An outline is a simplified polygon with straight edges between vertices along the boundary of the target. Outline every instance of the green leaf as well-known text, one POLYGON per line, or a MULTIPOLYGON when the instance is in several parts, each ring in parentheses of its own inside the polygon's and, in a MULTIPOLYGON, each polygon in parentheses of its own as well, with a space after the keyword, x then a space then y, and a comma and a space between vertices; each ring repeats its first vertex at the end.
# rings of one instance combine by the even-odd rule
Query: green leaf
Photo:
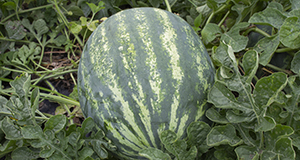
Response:
POLYGON ((294 132, 294 130, 289 126, 278 124, 274 127, 275 128, 267 132, 265 132, 265 140, 266 148, 270 150, 272 150, 274 147, 276 142, 281 138, 285 138, 291 136, 294 132))
POLYGON ((153 7, 159 8, 157 7, 159 7, 161 2, 163 1, 161 0, 149 0, 149 1, 152 6, 153 7))
POLYGON ((32 92, 30 100, 31 102, 31 114, 34 115, 35 115, 35 112, 38 107, 39 107, 39 103, 40 93, 39 88, 35 88, 32 92))
POLYGON ((216 126, 212 128, 212 129, 207 136, 207 142, 208 146, 218 146, 224 144, 228 144, 231 146, 236 146, 242 143, 244 141, 236 135, 236 131, 233 125, 232 124, 228 124, 226 125, 220 126, 216 126))
POLYGON ((76 24, 78 23, 71 21, 73 22, 69 22, 70 27, 70 31, 74 34, 80 34, 78 33, 82 30, 82 26, 80 24, 76 24))
MULTIPOLYGON (((2 141, 0 145, 0 157, 2 157, 8 154, 9 153, 10 153, 18 147, 17 145, 17 141, 15 140, 4 140, 6 141, 2 141)), ((0 123, 1 125, 1 121, 0 123)))
POLYGON ((29 29, 30 33, 38 40, 41 41, 42 36, 48 32, 49 31, 49 27, 48 29, 46 22, 42 19, 39 19, 35 21, 34 20, 32 24, 31 25, 29 20, 25 18, 23 18, 22 21, 22 25, 28 29, 29 29))
POLYGON ((177 140, 177 136, 176 133, 170 130, 166 130, 164 131, 160 134, 160 136, 161 142, 166 145, 169 144, 173 143, 177 140))
POLYGON ((55 148, 45 147, 39 154, 41 158, 48 158, 53 155, 54 151, 55 153, 55 148))
MULTIPOLYGON (((228 146, 229 145, 225 145, 221 146, 217 146, 213 148, 215 148, 215 151, 210 153, 213 154, 213 158, 211 159, 222 160, 236 160, 236 155, 234 153, 234 147, 228 146)), ((208 160, 210 160, 209 158, 208 160)))
POLYGON ((213 9, 213 11, 219 10, 218 9, 220 4, 227 2, 226 1, 226 0, 207 0, 207 2, 206 2, 208 7, 212 9, 213 9))
POLYGON ((6 104, 8 101, 5 97, 1 96, 0 97, 0 114, 3 114, 10 115, 11 113, 6 106, 6 104))
POLYGON ((298 51, 294 56, 294 57, 291 63, 291 70, 295 73, 299 75, 300 75, 300 51, 298 51))
POLYGON ((266 37, 258 41, 254 47, 254 51, 255 50, 260 54, 259 63, 265 66, 266 65, 269 63, 280 42, 279 40, 279 36, 277 35, 275 35, 271 37, 266 37))
POLYGON ((274 8, 269 7, 267 8, 261 12, 256 13, 255 12, 253 16, 251 16, 248 22, 250 23, 266 25, 270 25, 278 29, 282 26, 284 22, 287 17, 279 10, 274 8))
POLYGON ((176 133, 170 130, 164 130, 160 135, 160 139, 163 144, 164 144, 164 147, 178 159, 186 160, 195 159, 195 158, 197 155, 197 148, 194 146, 192 146, 187 152, 187 145, 186 141, 182 140, 178 140, 177 137, 176 133))
POLYGON ((244 144, 248 145, 249 146, 259 146, 260 140, 259 136, 260 137, 259 133, 254 131, 254 126, 258 123, 255 121, 251 121, 253 122, 246 122, 238 124, 236 124, 236 129, 238 130, 239 134, 243 140, 244 144))
POLYGON ((209 132, 211 129, 211 128, 207 123, 203 122, 193 122, 188 126, 187 131, 187 138, 188 136, 187 145, 190 146, 196 146, 197 148, 198 154, 197 158, 198 157, 202 156, 200 155, 207 152, 210 147, 206 144, 206 137, 209 132))
POLYGON ((87 28, 91 31, 93 32, 97 27, 97 24, 100 22, 97 20, 95 20, 87 24, 87 28))
POLYGON ((100 11, 100 10, 106 8, 102 6, 104 6, 104 2, 103 1, 99 1, 98 5, 97 6, 93 3, 90 3, 86 2, 91 9, 91 10, 93 13, 94 14, 95 14, 100 11))
POLYGON ((290 17, 286 19, 285 20, 280 30, 279 31, 280 40, 282 43, 284 45, 290 48, 300 48, 300 35, 299 37, 300 31, 300 21, 298 17, 290 17))
POLYGON ((236 123, 249 122, 253 121, 256 117, 256 116, 255 112, 251 111, 245 111, 241 113, 238 111, 230 110, 226 112, 226 119, 231 123, 236 123))
MULTIPOLYGON (((98 128, 97 127, 91 117, 87 117, 83 122, 81 126, 81 128, 77 127, 77 132, 80 132, 81 138, 85 141, 86 145, 91 145, 94 151, 100 158, 104 159, 108 157, 108 151, 106 150, 115 151, 116 149, 117 148, 110 143, 105 140, 104 139, 105 135, 103 131, 98 128), (92 132, 91 136, 87 137, 85 136, 89 133, 90 133, 92 132), (94 128, 98 129, 97 130, 97 132, 94 132, 94 128)), ((74 140, 76 137, 70 135, 71 140, 74 141, 74 140)), ((73 143, 71 144, 75 144, 75 142, 71 142, 73 143)), ((81 141, 77 142, 80 143, 81 143, 81 141)), ((79 135, 74 135, 77 136, 79 135)))
POLYGON ((22 134, 25 139, 39 139, 43 134, 42 128, 40 126, 36 125, 37 126, 27 125, 29 126, 25 126, 21 128, 22 134))
POLYGON ((45 124, 45 126, 44 131, 48 129, 51 130, 52 130, 56 133, 57 133, 63 129, 64 129, 65 126, 67 122, 67 118, 63 115, 54 115, 56 116, 52 116, 45 124))
POLYGON ((293 10, 298 9, 300 9, 300 1, 296 0, 290 0, 291 4, 292 4, 292 8, 293 10))
POLYGON ((85 160, 85 158, 92 156, 94 152, 91 148, 87 147, 83 147, 79 152, 78 155, 79 153, 79 158, 77 159, 81 160, 85 160))
POLYGON ((2 122, 1 124, 2 130, 5 134, 6 135, 5 138, 9 140, 18 140, 23 138, 22 133, 21 135, 21 131, 19 127, 15 125, 11 119, 7 117, 6 117, 0 122, 2 122))
POLYGON ((34 116, 31 111, 29 99, 28 101, 27 97, 17 98, 16 96, 12 96, 8 102, 7 102, 6 106, 11 110, 13 118, 15 119, 17 124, 22 125, 28 125, 35 124, 35 120, 34 116), (21 101, 23 98, 23 102, 21 101))
POLYGON ((33 26, 37 33, 37 37, 40 38, 49 31, 49 27, 48 29, 46 22, 42 19, 39 19, 33 22, 33 26))
POLYGON ((235 149, 235 151, 237 155, 237 159, 253 160, 259 160, 259 155, 256 149, 256 147, 246 146, 242 145, 244 146, 240 146, 235 149))
POLYGON ((92 131, 92 130, 95 126, 95 124, 92 118, 90 117, 86 118, 82 123, 81 128, 77 128, 77 129, 80 133, 81 134, 81 138, 82 138, 87 134, 92 131))
POLYGON ((272 103, 273 103, 275 99, 281 90, 286 86, 287 82, 287 78, 286 74, 279 72, 278 72, 266 77, 261 78, 256 84, 253 93, 253 97, 256 103, 259 107, 268 106, 272 103))
POLYGON ((8 10, 16 10, 17 8, 17 6, 15 2, 9 1, 10 2, 6 2, 2 4, 3 7, 8 10))
MULTIPOLYGON (((116 148, 112 146, 103 140, 102 139, 104 137, 101 137, 101 139, 96 138, 96 137, 93 138, 96 140, 91 141, 91 145, 92 145, 94 151, 95 151, 97 155, 103 159, 108 158, 108 151, 106 149, 110 150, 115 151, 116 148)), ((99 133, 102 131, 97 132, 99 133)))
MULTIPOLYGON (((200 24, 201 25, 203 21, 203 17, 201 13, 195 18, 194 22, 194 26, 198 28, 199 26, 200 28, 200 24)), ((202 36, 203 36, 203 35, 202 34, 202 36)))
POLYGON ((273 2, 270 2, 268 6, 269 8, 273 8, 278 10, 282 12, 284 11, 284 9, 282 5, 282 4, 279 3, 275 1, 271 1, 273 2))
POLYGON ((279 159, 282 160, 291 160, 295 159, 296 155, 295 156, 295 152, 292 145, 292 140, 290 138, 284 137, 286 138, 281 138, 276 142, 275 147, 275 151, 277 152, 278 156, 279 159))
POLYGON ((218 108, 229 109, 237 109, 243 111, 251 111, 252 109, 249 105, 245 105, 245 103, 243 103, 237 100, 231 91, 223 84, 217 81, 213 86, 208 94, 208 102, 212 103, 213 104, 218 108))
POLYGON ((24 38, 26 35, 26 31, 22 25, 21 26, 21 21, 9 21, 7 22, 6 22, 5 26, 6 32, 7 30, 8 36, 9 38, 14 39, 20 40, 24 38))
POLYGON ((209 108, 206 112, 207 119, 208 117, 211 121, 216 122, 222 124, 226 124, 230 122, 226 119, 226 115, 222 115, 219 113, 223 111, 224 110, 218 111, 217 110, 213 108, 209 108))
POLYGON ((26 76, 22 75, 16 78, 15 79, 15 80, 10 82, 11 87, 13 88, 15 92, 18 96, 20 98, 28 97, 30 85, 31 84, 30 82, 31 76, 29 75, 30 76, 24 75, 26 76))
POLYGON ((210 9, 206 3, 196 8, 197 12, 203 15, 203 17, 206 17, 210 15, 208 14, 211 14, 212 9, 210 9))
POLYGON ((156 148, 149 147, 149 148, 144 149, 139 152, 139 156, 140 155, 144 157, 149 159, 150 160, 171 160, 171 158, 168 154, 163 152, 160 150, 156 148))
POLYGON ((253 78, 255 75, 258 68, 258 61, 259 63, 258 53, 254 50, 249 50, 251 51, 247 51, 243 57, 242 65, 244 70, 244 77, 246 77, 248 78, 244 81, 247 83, 251 83, 253 78))
POLYGON ((26 147, 21 147, 16 149, 12 152, 11 157, 12 159, 17 160, 21 160, 19 159, 26 160, 30 160, 39 158, 39 153, 37 152, 35 152, 30 149, 26 147))
POLYGON ((276 126, 276 122, 275 121, 272 117, 265 116, 263 117, 259 117, 258 120, 258 124, 259 125, 255 126, 255 130, 256 132, 261 131, 268 131, 272 129, 276 126))
POLYGON ((266 160, 264 159, 268 160, 272 160, 275 159, 276 155, 277 154, 272 151, 269 151, 267 150, 262 152, 260 157, 262 157, 260 159, 266 160))
POLYGON ((67 10, 70 12, 72 12, 72 15, 79 16, 83 16, 84 15, 83 11, 78 7, 80 6, 72 6, 67 10))
POLYGON ((59 36, 54 39, 53 38, 53 43, 57 46, 61 46, 67 44, 67 39, 65 35, 59 35, 59 36))
POLYGON ((248 42, 248 38, 244 36, 240 35, 240 31, 247 28, 249 25, 250 24, 246 22, 242 22, 235 25, 231 28, 229 32, 225 33, 221 36, 221 40, 220 41, 232 47, 233 52, 238 52, 246 48, 248 42))
POLYGON ((293 145, 298 148, 299 151, 300 149, 300 139, 299 135, 296 135, 295 139, 294 137, 293 140, 293 145))
POLYGON ((204 28, 201 30, 202 40, 203 38, 203 43, 207 44, 213 41, 216 37, 221 36, 222 32, 220 28, 217 24, 211 23, 207 23, 209 24, 206 24, 204 28))

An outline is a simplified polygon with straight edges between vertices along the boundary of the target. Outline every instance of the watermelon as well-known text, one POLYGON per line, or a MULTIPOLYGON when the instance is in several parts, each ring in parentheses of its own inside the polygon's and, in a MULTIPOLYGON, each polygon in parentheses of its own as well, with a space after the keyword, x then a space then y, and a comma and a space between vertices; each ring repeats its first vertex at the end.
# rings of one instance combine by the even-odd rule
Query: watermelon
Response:
POLYGON ((97 27, 88 40, 83 50, 78 70, 78 92, 82 111, 86 117, 92 117, 99 127, 106 133, 106 137, 112 141, 118 148, 117 152, 118 156, 128 159, 137 159, 139 151, 148 147, 163 149, 158 135, 165 130, 172 130, 181 138, 186 137, 186 129, 192 121, 205 121, 204 114, 208 106, 206 102, 207 92, 214 83, 214 67, 206 50, 199 37, 189 25, 177 15, 158 8, 135 8, 122 11, 110 17, 97 27))

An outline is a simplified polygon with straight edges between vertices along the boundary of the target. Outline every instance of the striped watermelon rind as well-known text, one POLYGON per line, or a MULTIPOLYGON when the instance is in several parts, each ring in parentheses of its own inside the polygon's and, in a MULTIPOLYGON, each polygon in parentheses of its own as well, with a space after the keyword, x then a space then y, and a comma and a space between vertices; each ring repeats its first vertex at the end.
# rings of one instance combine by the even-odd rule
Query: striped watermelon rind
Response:
POLYGON ((135 8, 122 11, 105 20, 91 35, 83 51, 78 71, 78 92, 82 111, 86 117, 92 117, 99 127, 105 131, 106 135, 118 148, 118 154, 123 157, 137 159, 139 151, 148 147, 162 148, 158 134, 167 129, 176 132, 178 137, 185 138, 185 130, 191 122, 204 120, 204 113, 207 107, 206 98, 207 92, 214 82, 214 67, 206 50, 199 37, 185 21, 175 14, 156 8, 135 8))

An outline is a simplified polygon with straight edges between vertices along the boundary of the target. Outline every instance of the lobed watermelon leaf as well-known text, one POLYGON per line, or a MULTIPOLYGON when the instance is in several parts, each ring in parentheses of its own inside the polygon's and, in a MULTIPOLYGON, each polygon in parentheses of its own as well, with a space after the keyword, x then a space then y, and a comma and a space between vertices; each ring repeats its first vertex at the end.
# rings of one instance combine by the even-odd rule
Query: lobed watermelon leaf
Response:
POLYGON ((252 16, 250 18, 248 22, 250 23, 266 25, 270 25, 278 29, 282 26, 284 22, 287 17, 284 13, 276 8, 270 7, 270 3, 269 6, 264 10, 260 12, 256 13, 252 16))
POLYGON ((300 31, 300 24, 299 17, 289 17, 287 18, 286 18, 279 32, 280 40, 282 44, 290 48, 297 49, 295 48, 300 48, 300 43, 299 45, 300 39, 300 35, 299 37, 300 31))
POLYGON ((144 149, 139 152, 140 155, 144 157, 149 159, 150 160, 160 160, 162 159, 167 160, 171 160, 171 156, 170 158, 169 154, 165 153, 160 150, 156 148, 151 148, 153 147, 145 149, 144 149))
POLYGON ((197 149, 194 145, 192 146, 188 149, 187 142, 183 140, 177 139, 177 137, 176 133, 170 130, 164 130, 160 135, 161 142, 163 143, 166 150, 176 157, 176 159, 180 159, 184 160, 195 159, 197 155, 197 149))

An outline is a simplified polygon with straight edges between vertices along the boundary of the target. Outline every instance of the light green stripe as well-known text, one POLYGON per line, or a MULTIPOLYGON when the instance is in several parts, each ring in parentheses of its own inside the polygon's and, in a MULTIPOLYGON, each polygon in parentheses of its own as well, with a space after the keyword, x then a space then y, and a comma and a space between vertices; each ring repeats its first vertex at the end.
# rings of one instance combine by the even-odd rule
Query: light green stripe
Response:
MULTIPOLYGON (((194 42, 195 41, 190 38, 188 38, 184 41, 187 41, 190 45, 190 49, 193 50, 189 53, 194 53, 193 57, 196 61, 197 71, 198 71, 197 75, 199 80, 202 81, 198 84, 202 86, 195 85, 196 88, 195 89, 200 95, 204 95, 203 93, 207 90, 209 86, 205 77, 204 79, 204 69, 209 68, 208 63, 205 63, 201 62, 201 57, 205 55, 203 53, 204 51, 204 48, 200 48, 203 52, 200 53, 198 53, 199 51, 198 47, 202 47, 200 41, 200 46, 196 46, 194 42), (203 89, 204 87, 204 91, 203 89)), ((196 121, 202 118, 205 112, 204 108, 206 104, 205 100, 201 105, 199 101, 198 101, 197 107, 198 107, 196 116, 194 120, 196 121)), ((187 35, 187 37, 194 37, 192 33, 193 31, 187 25, 186 27, 185 25, 184 30, 187 35)), ((206 62, 206 59, 205 60, 206 62)))
MULTIPOLYGON (((150 75, 151 73, 149 80, 151 88, 155 95, 159 96, 160 86, 161 81, 159 73, 157 71, 156 54, 155 56, 153 45, 149 33, 150 28, 148 27, 147 22, 145 23, 140 23, 137 27, 137 31, 139 35, 140 38, 145 46, 144 50, 146 51, 148 56, 145 63, 150 67, 150 75)), ((133 97, 140 107, 141 112, 139 115, 149 136, 150 140, 154 147, 157 147, 152 129, 152 121, 150 115, 149 108, 142 103, 142 99, 143 100, 146 98, 142 90, 142 86, 139 86, 139 94, 141 99, 139 101, 135 95, 133 95, 133 97)), ((138 11, 140 12, 135 13, 135 18, 140 21, 142 22, 146 20, 147 20, 144 13, 139 10, 138 11)), ((159 110, 159 102, 155 102, 157 103, 151 106, 154 108, 156 108, 155 111, 159 110)), ((136 83, 139 84, 136 78, 135 76, 136 83)))
MULTIPOLYGON (((131 134, 131 132, 128 128, 128 127, 123 124, 123 122, 121 122, 122 127, 120 129, 119 127, 119 132, 123 134, 127 138, 131 141, 135 143, 139 146, 149 145, 146 138, 137 123, 136 124, 135 116, 128 103, 128 101, 125 101, 122 95, 122 92, 120 88, 118 88, 118 83, 116 79, 112 79, 111 82, 112 80, 113 85, 109 85, 109 87, 114 94, 113 94, 115 101, 119 101, 122 105, 122 110, 124 118, 131 126, 132 128, 138 136, 131 134)), ((125 26, 124 15, 120 14, 117 17, 117 21, 119 22, 119 26, 118 33, 121 40, 126 40, 124 41, 130 43, 130 36, 126 30, 125 26), (128 34, 123 34, 126 33, 128 34)), ((122 57, 123 62, 125 66, 125 68, 131 68, 127 65, 129 64, 124 56, 123 50, 121 53, 120 51, 120 57, 122 57)), ((133 43, 128 45, 130 46, 126 52, 131 52, 135 54, 133 43)), ((116 75, 112 75, 113 78, 116 75)), ((114 74, 116 73, 112 73, 110 74, 114 74)), ((141 86, 138 87, 141 88, 141 86)))
POLYGON ((163 42, 162 47, 167 51, 170 56, 171 60, 170 63, 172 70, 172 76, 176 81, 175 88, 175 92, 173 98, 173 102, 171 107, 170 124, 169 129, 175 131, 178 123, 179 119, 176 115, 177 110, 178 111, 180 97, 179 91, 179 87, 182 81, 183 76, 183 72, 180 67, 180 63, 179 58, 180 56, 178 52, 176 44, 177 36, 175 29, 174 29, 172 24, 167 13, 159 10, 158 13, 161 17, 162 26, 164 27, 164 32, 160 37, 161 41, 163 42))
POLYGON ((90 59, 90 60, 93 65, 95 71, 98 71, 97 75, 100 80, 102 76, 106 76, 110 73, 112 65, 112 61, 110 57, 107 57, 110 47, 108 43, 109 41, 107 37, 105 27, 100 27, 94 34, 95 35, 92 35, 98 37, 96 38, 93 37, 92 40, 93 40, 90 45, 90 49, 96 49, 93 51, 89 51, 90 53, 94 53, 92 54, 88 54, 91 56, 90 59))
POLYGON ((189 119, 189 117, 190 113, 183 113, 183 116, 181 117, 179 126, 178 127, 177 134, 180 138, 185 132, 188 124, 186 124, 189 119))

